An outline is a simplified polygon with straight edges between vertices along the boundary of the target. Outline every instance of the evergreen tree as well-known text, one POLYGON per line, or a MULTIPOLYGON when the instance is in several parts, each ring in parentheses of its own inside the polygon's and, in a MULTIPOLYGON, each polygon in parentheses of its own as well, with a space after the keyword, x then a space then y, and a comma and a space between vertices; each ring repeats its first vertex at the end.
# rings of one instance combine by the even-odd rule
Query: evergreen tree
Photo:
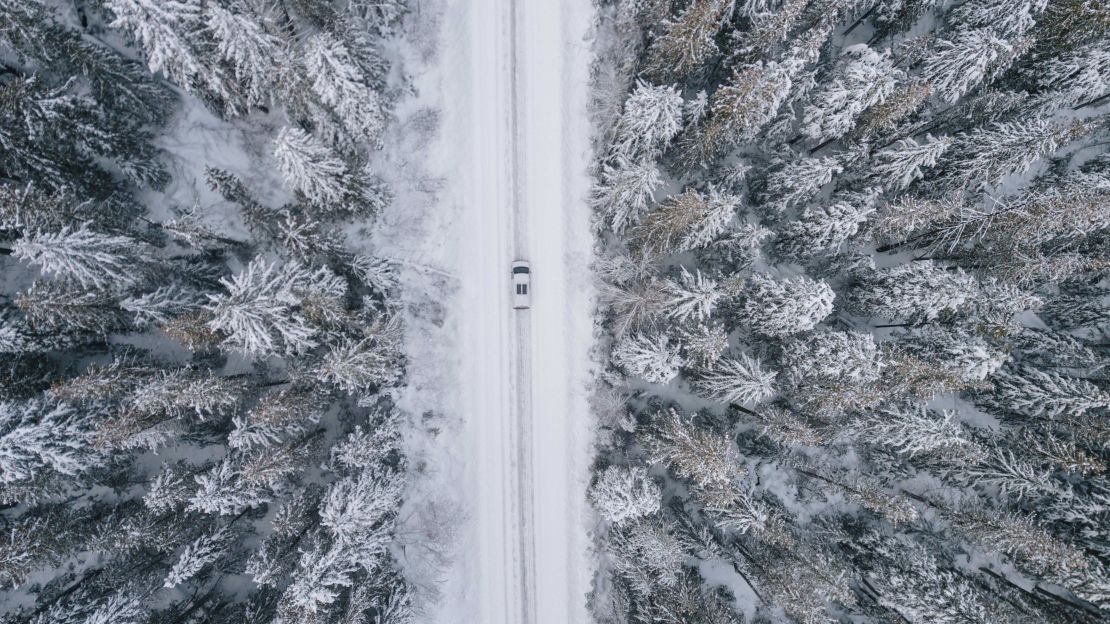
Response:
POLYGON ((861 314, 878 315, 888 319, 917 320, 932 321, 944 314, 955 312, 972 300, 978 291, 978 285, 972 277, 960 271, 947 271, 929 262, 914 262, 876 271, 871 275, 866 277, 849 294, 849 305, 861 314))
POLYGON ((707 247, 726 232, 738 209, 740 198, 711 190, 707 196, 691 188, 682 193, 665 199, 644 216, 643 220, 631 232, 635 242, 644 253, 651 255, 666 255, 707 247))
POLYGON ((804 111, 802 133, 810 139, 821 141, 839 138, 851 130, 860 114, 867 108, 884 102, 893 92, 902 75, 901 70, 895 69, 888 55, 877 52, 862 44, 844 49, 844 59, 822 85, 812 96, 812 103, 804 111))
POLYGON ((799 277, 777 280, 757 273, 748 279, 743 290, 743 301, 740 308, 740 313, 744 323, 754 332, 772 337, 782 337, 812 329, 822 320, 832 312, 834 293, 827 284, 804 277, 799 277))
POLYGON ((148 66, 152 72, 161 72, 170 80, 188 90, 199 93, 219 103, 229 111, 236 111, 240 105, 238 95, 226 73, 207 49, 208 40, 203 35, 205 16, 201 0, 171 0, 164 2, 153 0, 103 0, 105 6, 115 17, 109 26, 124 30, 138 42, 146 52, 148 66))
POLYGON ((651 515, 659 511, 661 498, 661 491, 642 468, 635 467, 631 468, 612 466, 604 470, 590 490, 590 500, 608 522, 620 523, 651 515))
POLYGON ((696 387, 712 399, 727 403, 748 404, 762 402, 774 394, 773 382, 777 374, 763 370, 760 361, 743 353, 734 358, 726 358, 717 362, 712 369, 706 370, 695 381, 696 387))
POLYGON ((1019 46, 1025 46, 1023 42, 1011 42, 1000 37, 991 26, 978 29, 959 31, 950 39, 938 39, 934 45, 935 50, 924 62, 921 69, 921 76, 930 86, 934 94, 944 102, 951 104, 956 102, 973 88, 981 83, 989 81, 1009 67, 1015 57, 1023 51, 1019 46))
POLYGON ((305 315, 304 304, 309 297, 317 294, 327 299, 338 300, 345 294, 345 286, 339 278, 325 269, 313 271, 294 263, 281 266, 256 259, 243 271, 229 279, 219 280, 227 293, 209 296, 210 302, 205 308, 211 315, 208 325, 214 330, 225 334, 224 344, 250 354, 293 353, 302 352, 318 345, 313 336, 317 333, 305 315))
POLYGON ((1026 172, 1038 160, 1048 155, 1066 143, 1080 137, 1089 130, 1089 125, 1080 121, 1064 124, 1041 118, 1024 123, 999 122, 985 129, 980 129, 961 136, 947 153, 941 166, 945 168, 952 184, 976 190, 997 184, 1004 176, 1026 172))
POLYGON ((64 404, 49 404, 36 399, 24 403, 6 402, 0 403, 0 412, 5 423, 0 434, 0 483, 6 484, 33 479, 39 471, 48 470, 71 476, 95 467, 98 463, 98 455, 93 449, 89 427, 91 414, 83 414, 64 404))
POLYGON ((634 161, 644 161, 658 157, 683 128, 683 98, 674 86, 655 86, 639 80, 635 88, 625 101, 623 113, 613 129, 612 153, 634 161))
POLYGON ((771 173, 764 182, 764 186, 757 195, 761 202, 770 209, 780 212, 810 200, 844 168, 836 157, 808 158, 785 164, 771 173))
POLYGON ((940 158, 949 148, 953 142, 950 137, 933 138, 927 135, 924 143, 919 143, 913 139, 901 139, 893 146, 874 155, 873 176, 886 187, 896 191, 902 191, 925 176, 924 171, 934 167, 940 158))
POLYGON ((831 255, 859 231, 860 227, 874 211, 874 195, 870 194, 859 198, 847 198, 832 204, 815 206, 807 208, 799 219, 791 222, 783 228, 779 237, 775 242, 775 250, 781 257, 793 259, 804 259, 817 255, 831 255))
POLYGON ((311 37, 306 44, 304 60, 306 73, 310 78, 312 89, 324 104, 334 109, 345 129, 363 141, 374 142, 378 140, 385 124, 385 113, 380 94, 373 87, 369 78, 356 59, 356 53, 348 43, 330 33, 322 32, 311 37))
POLYGON ((642 333, 628 335, 620 339, 614 347, 613 360, 629 375, 641 378, 650 383, 661 384, 667 383, 677 375, 683 362, 676 345, 672 345, 667 336, 663 334, 653 335, 642 333))
POLYGON ((607 226, 616 232, 622 232, 631 225, 637 223, 653 198, 655 190, 663 183, 655 163, 633 161, 618 155, 612 164, 603 164, 601 175, 601 182, 594 187, 590 201, 594 208, 600 212, 607 221, 607 226))
POLYGON ((663 81, 679 79, 699 69, 710 57, 718 52, 715 40, 718 33, 733 11, 735 0, 694 0, 677 18, 663 23, 664 32, 652 42, 645 65, 647 72, 663 81))
POLYGON ((275 142, 274 154, 281 172, 288 185, 308 202, 317 207, 326 214, 337 214, 348 210, 360 201, 361 190, 345 163, 325 145, 301 129, 287 127, 280 132, 275 142))
POLYGON ((660 286, 666 299, 664 304, 668 309, 667 316, 682 322, 689 320, 704 322, 712 316, 721 299, 727 296, 726 289, 715 280, 705 276, 699 271, 692 274, 682 268, 676 279, 666 279, 661 281, 660 286))
POLYGON ((57 232, 29 232, 12 246, 12 255, 40 267, 42 273, 60 279, 76 282, 80 287, 90 289, 107 289, 131 286, 143 278, 141 274, 135 272, 136 265, 144 261, 142 245, 128 237, 103 234, 92 231, 84 224, 77 229, 63 228, 57 232))

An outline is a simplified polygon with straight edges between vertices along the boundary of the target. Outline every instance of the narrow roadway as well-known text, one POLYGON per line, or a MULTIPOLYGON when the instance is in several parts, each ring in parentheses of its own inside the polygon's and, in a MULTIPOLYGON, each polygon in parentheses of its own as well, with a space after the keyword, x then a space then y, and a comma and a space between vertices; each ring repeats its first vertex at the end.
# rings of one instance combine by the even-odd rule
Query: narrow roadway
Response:
POLYGON ((586 554, 581 513, 586 455, 574 444, 586 417, 584 369, 591 333, 588 299, 582 289, 591 239, 584 201, 588 130, 584 121, 588 50, 581 38, 588 28, 590 0, 457 0, 467 19, 450 46, 467 53, 445 60, 458 69, 466 96, 449 103, 448 122, 465 157, 456 173, 465 201, 460 241, 461 309, 457 319, 465 350, 461 353, 462 407, 468 421, 471 460, 467 482, 474 484, 474 578, 468 581, 476 599, 476 620, 484 624, 570 624, 585 621, 586 554), (509 265, 517 257, 532 262, 532 310, 511 309, 509 265))

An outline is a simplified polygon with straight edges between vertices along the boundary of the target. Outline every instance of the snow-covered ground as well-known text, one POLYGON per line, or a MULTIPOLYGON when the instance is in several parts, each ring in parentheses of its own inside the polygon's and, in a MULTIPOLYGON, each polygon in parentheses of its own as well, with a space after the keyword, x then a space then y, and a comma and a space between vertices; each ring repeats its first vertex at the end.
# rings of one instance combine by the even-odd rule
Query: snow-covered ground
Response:
POLYGON ((443 183, 399 185, 398 201, 382 215, 375 243, 382 254, 400 261, 409 311, 408 334, 410 385, 399 402, 428 430, 439 433, 430 444, 410 435, 410 456, 417 468, 404 516, 404 560, 410 574, 422 587, 430 622, 586 622, 585 596, 591 576, 583 494, 588 476, 590 419, 586 399, 591 367, 592 285, 588 271, 592 245, 587 204, 589 137, 586 104, 592 7, 589 0, 545 4, 508 0, 449 0, 418 4, 409 35, 435 41, 408 58, 418 94, 401 114, 402 123, 418 123, 431 107, 440 111, 438 132, 427 163, 412 163, 443 183), (509 262, 518 257, 532 261, 533 309, 513 312, 509 302, 509 262))

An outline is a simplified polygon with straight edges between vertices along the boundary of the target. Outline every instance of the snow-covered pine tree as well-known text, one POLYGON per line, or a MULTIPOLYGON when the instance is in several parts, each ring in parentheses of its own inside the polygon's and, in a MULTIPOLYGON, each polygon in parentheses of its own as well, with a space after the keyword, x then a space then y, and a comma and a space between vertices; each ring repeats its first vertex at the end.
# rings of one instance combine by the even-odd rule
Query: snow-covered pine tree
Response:
POLYGON ((204 5, 203 10, 204 31, 210 34, 215 43, 214 49, 231 68, 231 73, 237 83, 237 90, 247 106, 268 106, 274 98, 274 93, 283 72, 288 70, 290 60, 282 40, 265 29, 259 19, 245 5, 238 3, 228 6, 212 2, 204 5))
POLYGON ((42 273, 60 280, 71 281, 86 289, 117 289, 134 285, 143 278, 141 270, 142 263, 150 261, 143 244, 125 236, 105 234, 90 230, 86 223, 74 228, 64 227, 56 232, 31 231, 26 233, 12 245, 11 255, 38 266, 42 273))
POLYGON ((978 292, 978 284, 974 278, 960 270, 949 271, 930 262, 912 262, 877 271, 865 277, 850 291, 848 301, 853 310, 860 314, 879 316, 890 320, 921 321, 932 321, 944 314, 951 314, 972 301, 978 292))
POLYGON ((945 171, 944 179, 954 186, 977 191, 1000 182, 1005 176, 1024 173, 1038 160, 1047 156, 1065 144, 1078 138, 1090 131, 1090 123, 1079 121, 1061 123, 1049 118, 1035 118, 1025 122, 998 122, 984 129, 978 129, 958 137, 954 144, 945 154, 939 167, 945 171))
POLYGON ((950 104, 954 103, 979 84, 987 82, 1008 68, 1015 58, 1029 45, 1021 40, 1012 42, 1000 37, 992 26, 970 30, 958 31, 950 38, 938 39, 933 45, 932 53, 926 57, 921 69, 921 75, 938 98, 950 104))
POLYGON ((775 391, 773 383, 778 373, 765 370, 759 360, 743 353, 733 357, 724 357, 710 368, 700 373, 694 380, 695 387, 711 399, 722 402, 747 405, 762 402, 773 396, 775 391))
POLYGON ((231 114, 241 109, 240 97, 227 73, 207 48, 208 39, 204 33, 206 18, 201 0, 103 0, 104 5, 114 17, 109 26, 126 31, 144 49, 148 66, 152 72, 160 72, 173 82, 190 91, 196 92, 214 102, 231 114))
POLYGON ((693 0, 679 16, 663 24, 663 31, 650 45, 645 62, 645 71, 662 82, 677 80, 700 69, 718 50, 715 39, 723 26, 729 21, 736 0, 693 0))
POLYGON ((650 383, 665 384, 678 375, 679 369, 683 364, 679 349, 665 334, 659 333, 652 334, 640 332, 622 337, 613 347, 613 361, 624 370, 628 375, 641 378, 650 383))
POLYGON ((827 383, 865 384, 878 380, 885 365, 882 355, 872 335, 855 331, 821 330, 793 337, 783 342, 779 357, 779 363, 783 370, 783 380, 792 385, 806 387, 827 383))
POLYGON ((285 127, 278 135, 275 141, 274 155, 286 183, 306 201, 322 214, 334 216, 357 211, 362 199, 363 190, 345 162, 336 153, 310 134, 299 128, 285 127))
POLYGON ((958 461, 982 451, 963 425, 956 420, 956 412, 949 410, 938 412, 930 410, 920 403, 888 405, 864 412, 849 424, 841 433, 864 444, 872 444, 887 448, 894 452, 911 457, 921 454, 945 457, 958 461))
POLYGON ((728 287, 698 271, 691 273, 682 267, 674 279, 662 279, 659 285, 665 298, 666 315, 681 322, 691 321, 704 322, 712 316, 722 300, 729 296, 728 287))
POLYGON ((593 189, 590 201, 592 206, 599 211, 607 222, 606 226, 616 232, 621 232, 639 221, 662 182, 659 170, 653 162, 635 161, 623 156, 616 156, 611 163, 602 164, 601 180, 593 189))
POLYGON ((869 107, 881 104, 894 93, 895 88, 903 76, 903 72, 895 67, 888 54, 875 51, 862 43, 845 49, 841 60, 831 74, 811 96, 811 102, 805 109, 802 120, 802 134, 817 142, 840 138, 851 130, 860 114, 869 107))
POLYGON ((641 162, 656 158, 683 128, 683 98, 675 86, 655 86, 643 81, 638 81, 636 87, 626 100, 623 111, 613 130, 613 139, 610 149, 612 154, 622 156, 628 160, 641 162))
POLYGON ((381 95, 374 89, 370 79, 349 43, 331 33, 321 32, 310 37, 305 45, 304 58, 306 75, 310 78, 313 91, 324 104, 334 109, 344 127, 348 132, 362 140, 372 143, 378 141, 384 128, 386 114, 381 95))
POLYGON ((741 321, 754 332, 772 337, 783 337, 812 329, 832 312, 835 294, 828 284, 801 276, 777 280, 763 274, 756 274, 749 278, 745 284, 742 293, 743 300, 739 310, 741 321))
POLYGON ((827 185, 835 176, 843 171, 843 165, 837 157, 825 157, 821 158, 806 158, 783 164, 768 175, 757 195, 761 203, 772 211, 779 212, 813 199, 819 192, 823 186, 827 185))
POLYGON ((668 466, 676 476, 700 488, 731 487, 734 481, 743 475, 745 470, 733 445, 729 439, 698 426, 672 409, 656 415, 656 421, 650 431, 644 435, 643 444, 653 461, 668 466))
POLYGON ((793 84, 790 69, 773 61, 767 61, 740 67, 733 72, 732 78, 711 95, 709 116, 701 125, 685 132, 679 140, 682 164, 689 170, 708 166, 738 142, 753 138, 759 130, 772 120, 787 97, 793 84))
POLYGON ((874 163, 871 169, 877 182, 894 191, 902 191, 925 176, 924 172, 937 164, 938 160, 952 145, 953 139, 947 136, 935 138, 927 134, 922 144, 911 138, 900 140, 891 147, 874 154, 874 163))
POLYGON ((821 255, 832 255, 845 243, 859 231, 861 227, 875 210, 874 203, 876 193, 866 193, 856 197, 845 197, 837 201, 809 207, 803 213, 799 219, 791 222, 781 229, 779 237, 775 242, 775 251, 784 258, 802 260, 821 255))
POLYGON ((634 242, 647 255, 667 255, 706 247, 724 234, 735 216, 741 202, 740 198, 710 189, 708 196, 693 189, 688 189, 682 193, 665 199, 644 216, 642 220, 631 232, 634 242))
POLYGON ((661 490, 642 467, 634 467, 610 466, 603 471, 590 489, 590 498, 594 505, 608 522, 619 523, 638 519, 658 512, 661 502, 661 490))
POLYGON ((1093 413, 1104 413, 1110 410, 1110 394, 1093 383, 1084 379, 1070 377, 1051 370, 1045 370, 1029 367, 1022 367, 1015 370, 1003 369, 992 376, 992 390, 982 395, 981 403, 989 408, 1034 417, 1080 419, 1093 413))
POLYGON ((224 344, 249 354, 298 353, 316 346, 317 342, 314 337, 318 330, 311 326, 302 309, 303 302, 312 295, 319 295, 332 300, 340 300, 345 293, 346 287, 342 280, 326 269, 313 271, 295 263, 280 265, 256 258, 243 271, 228 279, 220 279, 226 293, 210 296, 206 309, 211 315, 208 325, 212 329, 225 335, 224 344))
POLYGON ((64 475, 72 476, 97 466, 100 461, 99 454, 93 449, 90 425, 93 414, 77 410, 63 403, 49 403, 36 399, 24 402, 0 402, 0 411, 4 423, 0 435, 0 483, 6 484, 32 480, 41 472, 49 470, 64 475))

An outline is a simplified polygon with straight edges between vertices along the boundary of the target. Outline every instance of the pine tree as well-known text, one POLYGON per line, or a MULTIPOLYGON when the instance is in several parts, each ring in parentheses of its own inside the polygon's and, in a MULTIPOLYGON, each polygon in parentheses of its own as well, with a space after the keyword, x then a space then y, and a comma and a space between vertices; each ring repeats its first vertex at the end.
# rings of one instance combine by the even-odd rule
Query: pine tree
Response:
POLYGON ((784 373, 783 378, 792 385, 805 387, 826 383, 846 383, 856 385, 878 381, 885 363, 872 335, 853 331, 821 330, 783 341, 779 361, 784 373))
POLYGON ((221 558, 227 556, 227 549, 233 535, 225 525, 208 534, 203 535, 184 547, 162 585, 167 588, 172 588, 180 585, 188 581, 197 575, 204 569, 214 564, 221 558))
POLYGON ((980 191, 983 187, 997 184, 1003 177, 1026 172, 1038 160, 1050 154, 1066 143, 1081 136, 1090 130, 1089 124, 1079 121, 1061 124, 1045 117, 1027 122, 998 122, 984 129, 978 129, 959 137, 946 156, 941 166, 945 169, 951 184, 980 191))
POLYGON ((645 71, 665 82, 680 79, 697 70, 711 57, 718 52, 715 38, 732 13, 735 0, 694 0, 678 18, 664 23, 664 32, 652 42, 645 64, 645 71))
POLYGON ((912 457, 921 454, 931 454, 960 459, 981 451, 966 430, 956 419, 956 412, 949 410, 938 412, 926 409, 924 405, 917 403, 889 405, 865 412, 850 424, 844 433, 864 443, 886 447, 897 453, 912 457))
POLYGON ((1073 51, 1063 54, 1050 56, 1021 70, 1028 83, 1036 87, 1038 99, 1048 110, 1079 106, 1098 101, 1110 88, 1110 55, 1099 42, 1084 45, 1073 51))
POLYGON ((972 277, 961 271, 947 271, 929 262, 914 262, 879 270, 866 277, 849 294, 849 305, 860 314, 881 316, 890 320, 899 319, 909 321, 932 321, 943 315, 955 312, 972 300, 978 291, 978 285, 972 277))
POLYGON ((678 347, 672 344, 665 334, 636 333, 622 337, 614 347, 612 356, 615 363, 631 376, 639 377, 650 383, 665 384, 678 375, 679 369, 683 363, 678 347))
POLYGON ((683 128, 683 98, 674 86, 655 86, 643 81, 637 81, 636 87, 625 101, 623 111, 613 130, 613 138, 610 149, 613 154, 621 156, 631 161, 644 161, 657 158, 683 128))
POLYGON ((138 326, 163 326, 173 318, 186 314, 199 312, 202 302, 201 294, 179 283, 171 283, 148 292, 127 297, 120 302, 121 309, 132 314, 134 323, 138 326))
POLYGON ((682 267, 675 279, 665 279, 661 281, 660 287, 666 299, 664 304, 668 310, 666 315, 681 322, 691 320, 703 322, 710 318, 721 301, 728 293, 725 286, 697 271, 692 274, 682 267))
POLYGON ((9 484, 32 479, 43 470, 51 470, 60 474, 72 476, 95 467, 99 463, 98 455, 92 448, 92 436, 89 428, 91 413, 82 413, 63 403, 51 404, 35 399, 24 403, 0 402, 0 410, 5 422, 0 434, 0 483, 9 484))
POLYGON ((726 403, 747 404, 759 403, 773 396, 775 391, 773 383, 778 373, 764 370, 759 360, 742 353, 735 357, 725 358, 716 363, 713 367, 701 373, 693 382, 696 388, 714 400, 726 403))
POLYGON ((590 499, 594 506, 607 521, 616 524, 652 515, 660 510, 661 490, 650 478, 644 468, 611 466, 603 471, 590 489, 590 499))
POLYGON ((1010 63, 1022 50, 1013 43, 998 36, 992 27, 986 27, 972 30, 959 31, 950 39, 940 39, 935 42, 933 54, 927 57, 922 66, 921 75, 930 86, 936 96, 946 103, 953 104, 978 84, 985 82, 1009 67, 1010 63))
POLYGON ((301 129, 286 127, 276 137, 274 154, 280 170, 287 184, 307 201, 327 214, 340 214, 349 210, 360 201, 361 190, 345 163, 328 147, 301 129))
POLYGON ((876 104, 861 113, 854 129, 847 135, 854 140, 865 140, 894 131, 900 123, 920 109, 932 93, 932 89, 928 83, 914 81, 900 83, 882 103, 876 104))
POLYGON ((664 526, 649 517, 637 522, 619 526, 610 532, 607 546, 618 574, 630 583, 633 591, 643 597, 674 587, 679 583, 679 572, 685 559, 685 554, 678 539, 664 526))
POLYGON ((860 114, 869 107, 880 104, 893 94, 898 81, 902 78, 901 70, 896 69, 887 54, 877 52, 863 44, 847 47, 843 52, 844 58, 812 96, 812 102, 805 110, 803 116, 802 134, 815 141, 825 141, 839 138, 851 130, 860 114))
POLYGON ((403 372, 401 354, 399 348, 399 335, 391 331, 386 331, 377 336, 355 341, 347 340, 335 346, 324 356, 315 374, 321 382, 332 384, 349 393, 356 394, 372 388, 393 385, 399 380, 403 372))
POLYGON ((902 191, 925 176, 924 171, 933 168, 937 163, 939 158, 951 147, 953 140, 948 136, 937 138, 927 134, 922 144, 912 139, 902 139, 890 148, 878 152, 874 157, 874 163, 871 170, 875 179, 889 189, 895 191, 902 191))
POLYGON ((1041 38, 1048 45, 1054 48, 1067 50, 1084 43, 1105 36, 1110 24, 1110 11, 1103 3, 1078 0, 1065 0, 1067 1, 1051 3, 1046 9, 1044 19, 1045 27, 1041 38))
POLYGON ((136 271, 136 265, 145 260, 142 245, 133 239, 123 236, 104 234, 90 230, 86 223, 75 229, 64 227, 58 232, 28 232, 13 245, 12 255, 33 264, 39 265, 42 273, 59 279, 72 281, 86 289, 108 289, 132 286, 142 279, 142 274, 136 271))
POLYGON ((271 102, 281 73, 289 62, 281 40, 264 29, 257 17, 245 11, 243 5, 233 5, 229 8, 216 3, 207 3, 203 10, 204 29, 215 41, 215 50, 230 67, 237 83, 237 90, 247 106, 266 106, 271 102))
POLYGON ((832 312, 835 295, 829 285, 802 276, 778 280, 758 273, 748 279, 743 289, 743 300, 740 310, 740 318, 754 332, 772 337, 782 337, 812 329, 832 312))
POLYGON ((752 59, 767 55, 769 51, 784 40, 803 16, 808 5, 805 0, 786 0, 780 3, 762 2, 745 2, 740 10, 751 20, 752 26, 748 32, 734 34, 736 46, 732 53, 735 57, 743 59, 752 59))
POLYGON ((1004 514, 972 512, 952 515, 953 522, 962 530, 988 548, 1019 560, 1026 568, 1039 575, 1051 573, 1068 574, 1086 570, 1088 565, 1083 553, 1077 549, 1057 539, 1027 516, 1008 513, 1004 514))
POLYGON ((757 195, 761 203, 773 211, 780 212, 810 200, 844 168, 837 157, 824 158, 806 158, 785 164, 768 175, 762 188, 757 195))
POLYGON ((1000 369, 1009 359, 1008 355, 993 345, 985 338, 961 328, 933 327, 928 329, 916 331, 901 337, 898 344, 900 348, 948 372, 955 379, 968 384, 975 384, 986 381, 1000 369))
POLYGON ((684 350, 683 355, 686 365, 708 368, 717 362, 728 347, 729 342, 728 334, 720 323, 703 323, 682 329, 680 340, 684 350))
POLYGON ((592 205, 607 222, 609 229, 618 234, 639 221, 642 214, 647 211, 648 205, 662 181, 659 171, 654 163, 633 161, 618 155, 612 164, 603 164, 600 176, 602 180, 594 187, 590 201, 592 205))
POLYGON ((701 428, 672 409, 657 415, 657 421, 642 442, 653 462, 666 464, 676 476, 698 487, 707 489, 731 487, 734 480, 743 475, 744 469, 730 440, 713 432, 701 428))
POLYGON ((992 376, 992 390, 982 396, 983 404, 994 409, 1035 417, 1079 419, 1093 413, 1103 413, 1110 408, 1110 395, 1089 381, 1068 377, 1054 371, 1021 366, 1016 370, 1002 369, 992 376))
POLYGON ((128 324, 118 298, 114 294, 101 290, 88 290, 52 283, 37 282, 16 297, 15 303, 26 316, 32 328, 39 332, 69 332, 105 335, 112 331, 126 328, 128 324))
POLYGON ((692 188, 682 193, 665 199, 644 216, 643 220, 631 232, 635 244, 647 255, 667 255, 706 247, 724 234, 737 213, 741 201, 738 197, 721 193, 711 188, 707 197, 692 188))
POLYGON ((220 279, 227 294, 209 295, 210 302, 205 308, 213 315, 208 324, 213 330, 226 334, 224 344, 249 354, 298 353, 317 346, 314 336, 317 332, 309 323, 302 308, 303 301, 315 293, 335 301, 345 294, 345 286, 340 279, 324 269, 313 272, 295 263, 280 266, 257 258, 249 264, 245 270, 228 279, 220 279))
POLYGON ((743 66, 734 71, 731 80, 712 94, 709 105, 710 113, 708 118, 699 126, 684 133, 680 140, 680 159, 686 169, 706 167, 724 154, 738 142, 754 138, 760 129, 772 121, 788 96, 793 83, 790 69, 771 60, 743 66))
POLYGON ((240 109, 239 97, 226 74, 206 49, 207 40, 203 35, 205 17, 201 0, 169 0, 164 2, 153 0, 104 0, 104 6, 115 16, 109 27, 123 29, 138 42, 146 53, 148 66, 152 72, 161 72, 171 81, 190 91, 197 92, 219 103, 230 113, 240 109))
POLYGON ((213 468, 194 477, 196 483, 199 487, 188 501, 187 509, 209 514, 234 515, 248 509, 260 506, 271 499, 263 487, 244 483, 236 469, 230 461, 226 459, 213 468))
POLYGON ((806 209, 799 219, 791 222, 782 228, 779 237, 775 242, 775 250, 782 257, 792 259, 805 259, 818 255, 830 255, 834 253, 859 231, 860 227, 874 211, 874 193, 856 198, 848 198, 825 205, 812 206, 806 209))
POLYGON ((385 110, 379 94, 372 86, 349 44, 330 33, 322 32, 311 37, 306 44, 304 54, 305 70, 311 81, 311 88, 324 104, 333 108, 347 131, 362 140, 372 143, 378 141, 385 123, 385 110))

